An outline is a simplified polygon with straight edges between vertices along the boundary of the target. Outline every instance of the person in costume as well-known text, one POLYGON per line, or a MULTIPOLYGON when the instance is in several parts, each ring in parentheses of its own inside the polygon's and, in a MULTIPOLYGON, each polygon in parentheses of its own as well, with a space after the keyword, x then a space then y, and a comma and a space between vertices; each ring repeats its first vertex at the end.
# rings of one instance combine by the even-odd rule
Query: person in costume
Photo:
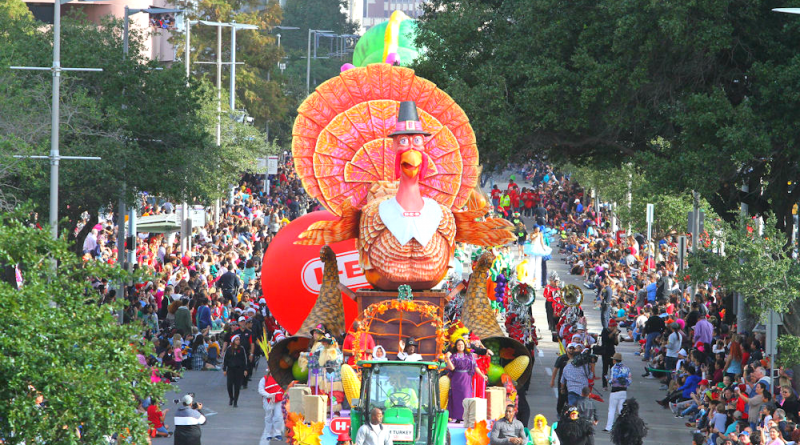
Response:
POLYGON ((268 445, 272 439, 282 440, 282 435, 285 427, 282 409, 282 403, 284 395, 284 391, 269 372, 267 367, 266 373, 260 380, 258 386, 258 391, 262 398, 262 403, 265 413, 265 426, 260 441, 260 445, 268 445))
POLYGON ((563 416, 555 429, 561 443, 572 445, 589 445, 592 443, 593 429, 591 423, 584 419, 579 417, 579 410, 573 406, 569 406, 566 410, 565 416, 563 416))
POLYGON ((478 369, 476 360, 474 355, 467 350, 466 342, 462 339, 457 339, 452 349, 445 356, 447 368, 450 372, 451 386, 448 405, 450 412, 450 417, 458 422, 463 421, 463 401, 464 399, 473 397, 472 380, 472 375, 477 372, 482 378, 486 379, 485 375, 478 369))
POLYGON ((648 430, 644 422, 638 415, 639 405, 635 398, 630 398, 624 403, 620 414, 613 425, 611 432, 611 440, 614 445, 643 445, 643 438, 647 436, 648 430))
POLYGON ((545 301, 545 305, 548 327, 551 332, 555 331, 556 319, 554 312, 554 307, 553 307, 555 299, 558 298, 558 294, 560 290, 557 284, 559 280, 559 276, 556 271, 550 274, 548 285, 545 288, 543 294, 545 301))
POLYGON ((534 445, 560 445, 558 438, 553 429, 548 425, 546 417, 541 414, 537 414, 534 419, 533 428, 531 431, 531 438, 534 445))
POLYGON ((325 325, 319 324, 310 330, 312 338, 309 344, 309 350, 300 354, 308 361, 309 377, 309 386, 311 386, 312 377, 313 375, 314 385, 311 391, 316 391, 322 378, 321 367, 319 363, 319 359, 324 345, 321 341, 325 336, 326 332, 325 325))
POLYGON ((515 234, 517 237, 516 246, 517 244, 517 252, 519 257, 522 257, 524 253, 524 244, 527 238, 528 232, 525 224, 522 220, 519 212, 514 213, 514 218, 512 222, 515 226, 515 234))
POLYGON ((544 237, 538 226, 534 226, 532 232, 529 236, 529 242, 525 244, 524 250, 525 254, 531 256, 533 260, 530 264, 531 269, 530 269, 529 273, 533 278, 534 287, 538 289, 542 287, 543 275, 543 258, 550 255, 553 250, 545 244, 544 237))
POLYGON ((372 356, 371 360, 376 361, 386 361, 388 360, 386 352, 382 345, 377 345, 373 348, 372 352, 372 356))
POLYGON ((343 362, 343 355, 335 339, 327 332, 320 341, 323 346, 319 354, 318 362, 321 373, 319 385, 322 391, 335 399, 334 406, 334 411, 341 410, 341 403, 344 399, 344 393, 342 384, 341 369, 343 362))
POLYGON ((401 339, 399 342, 399 351, 397 355, 397 359, 403 361, 422 361, 423 359, 422 355, 416 352, 417 350, 418 344, 415 339, 410 339, 407 341, 401 339))

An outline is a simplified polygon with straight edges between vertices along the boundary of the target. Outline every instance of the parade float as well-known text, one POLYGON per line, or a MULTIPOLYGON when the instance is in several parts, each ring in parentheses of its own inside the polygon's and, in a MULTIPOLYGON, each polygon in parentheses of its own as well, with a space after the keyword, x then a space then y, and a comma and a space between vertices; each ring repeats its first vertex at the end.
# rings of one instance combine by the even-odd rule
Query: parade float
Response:
MULTIPOLYGON (((332 443, 336 433, 348 431, 353 439, 373 406, 385 409, 384 422, 390 429, 395 443, 438 445, 465 442, 479 420, 500 418, 507 403, 516 403, 516 387, 528 381, 534 360, 518 325, 507 326, 519 335, 506 335, 497 320, 497 309, 492 307, 487 280, 495 258, 490 248, 514 241, 513 226, 506 220, 486 217, 491 208, 479 187, 480 166, 474 132, 465 113, 447 94, 409 69, 382 62, 343 70, 340 75, 321 84, 300 106, 293 130, 293 157, 297 173, 307 193, 326 208, 327 214, 305 216, 281 231, 266 255, 262 280, 270 310, 290 335, 275 344, 269 353, 269 371, 281 386, 288 388, 287 429, 305 437, 318 430, 323 444, 332 443), (448 395, 451 380, 444 374, 443 360, 448 346, 460 337, 493 351, 487 371, 490 386, 481 400, 490 405, 466 426, 448 423, 448 395), (445 277, 458 242, 485 247, 486 251, 476 258, 466 291, 459 299, 459 323, 445 317, 445 307, 457 293, 434 289, 445 277), (292 293, 287 286, 295 280, 286 265, 305 261, 303 277, 308 263, 322 265, 311 299, 306 292, 292 293), (327 357, 326 347, 341 345, 347 333, 354 335, 350 353, 361 360, 352 367, 327 357), (395 361, 401 341, 413 340, 418 346, 419 361, 395 361), (389 360, 372 360, 372 350, 358 341, 368 334, 388 353, 389 360), (320 254, 311 260, 285 247, 291 243, 304 253, 311 247, 320 254)), ((524 284, 513 294, 533 302, 524 284)))

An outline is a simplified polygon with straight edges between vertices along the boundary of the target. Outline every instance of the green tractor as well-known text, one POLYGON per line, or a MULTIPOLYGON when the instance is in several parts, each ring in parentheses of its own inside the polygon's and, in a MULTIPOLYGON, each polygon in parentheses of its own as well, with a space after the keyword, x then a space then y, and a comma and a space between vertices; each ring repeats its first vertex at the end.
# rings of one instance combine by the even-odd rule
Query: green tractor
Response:
POLYGON ((388 361, 362 361, 358 363, 362 370, 360 398, 355 400, 350 414, 351 422, 351 436, 354 440, 361 425, 369 422, 371 409, 376 406, 384 411, 383 424, 388 429, 393 443, 397 445, 449 445, 450 439, 448 428, 448 411, 441 408, 439 393, 439 375, 440 365, 434 362, 388 361))

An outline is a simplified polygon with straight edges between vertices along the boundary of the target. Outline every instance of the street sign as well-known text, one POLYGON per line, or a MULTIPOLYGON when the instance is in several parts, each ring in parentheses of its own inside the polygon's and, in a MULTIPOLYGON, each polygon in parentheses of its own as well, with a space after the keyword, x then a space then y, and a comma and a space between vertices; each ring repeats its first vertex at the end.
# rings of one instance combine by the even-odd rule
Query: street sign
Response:
POLYGON ((345 433, 349 433, 351 426, 351 422, 350 418, 344 418, 338 417, 340 418, 333 418, 330 423, 330 428, 333 433, 337 435, 345 433))
POLYGON ((268 156, 267 161, 267 174, 272 175, 274 175, 278 173, 278 156, 268 156))
MULTIPOLYGON (((206 212, 204 207, 200 205, 190 206, 189 213, 189 218, 191 221, 191 227, 204 227, 206 224, 206 212)), ((183 210, 182 205, 177 205, 175 211, 178 217, 177 219, 180 221, 182 220, 183 210)))
POLYGON ((268 162, 266 158, 257 158, 257 171, 260 172, 266 172, 268 169, 268 162))
MULTIPOLYGON (((694 223, 693 225, 694 217, 694 211, 690 211, 688 214, 688 225, 687 223, 688 228, 687 232, 693 233, 694 223)), ((699 217, 700 220, 699 225, 699 229, 698 233, 704 232, 704 222, 705 212, 702 210, 700 210, 699 217)))

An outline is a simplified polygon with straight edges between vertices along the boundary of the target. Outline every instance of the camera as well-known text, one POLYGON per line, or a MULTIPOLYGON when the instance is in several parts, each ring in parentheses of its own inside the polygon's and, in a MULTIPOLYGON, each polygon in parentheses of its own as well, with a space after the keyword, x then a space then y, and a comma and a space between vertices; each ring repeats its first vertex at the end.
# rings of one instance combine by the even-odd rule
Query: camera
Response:
POLYGON ((598 356, 592 353, 587 349, 573 358, 572 362, 573 366, 578 367, 584 366, 592 363, 596 363, 598 360, 598 356))
POLYGON ((201 405, 195 399, 195 394, 193 393, 187 393, 187 395, 180 399, 173 399, 173 403, 177 405, 183 403, 184 399, 188 397, 190 397, 192 401, 191 405, 191 408, 197 410, 201 405))

